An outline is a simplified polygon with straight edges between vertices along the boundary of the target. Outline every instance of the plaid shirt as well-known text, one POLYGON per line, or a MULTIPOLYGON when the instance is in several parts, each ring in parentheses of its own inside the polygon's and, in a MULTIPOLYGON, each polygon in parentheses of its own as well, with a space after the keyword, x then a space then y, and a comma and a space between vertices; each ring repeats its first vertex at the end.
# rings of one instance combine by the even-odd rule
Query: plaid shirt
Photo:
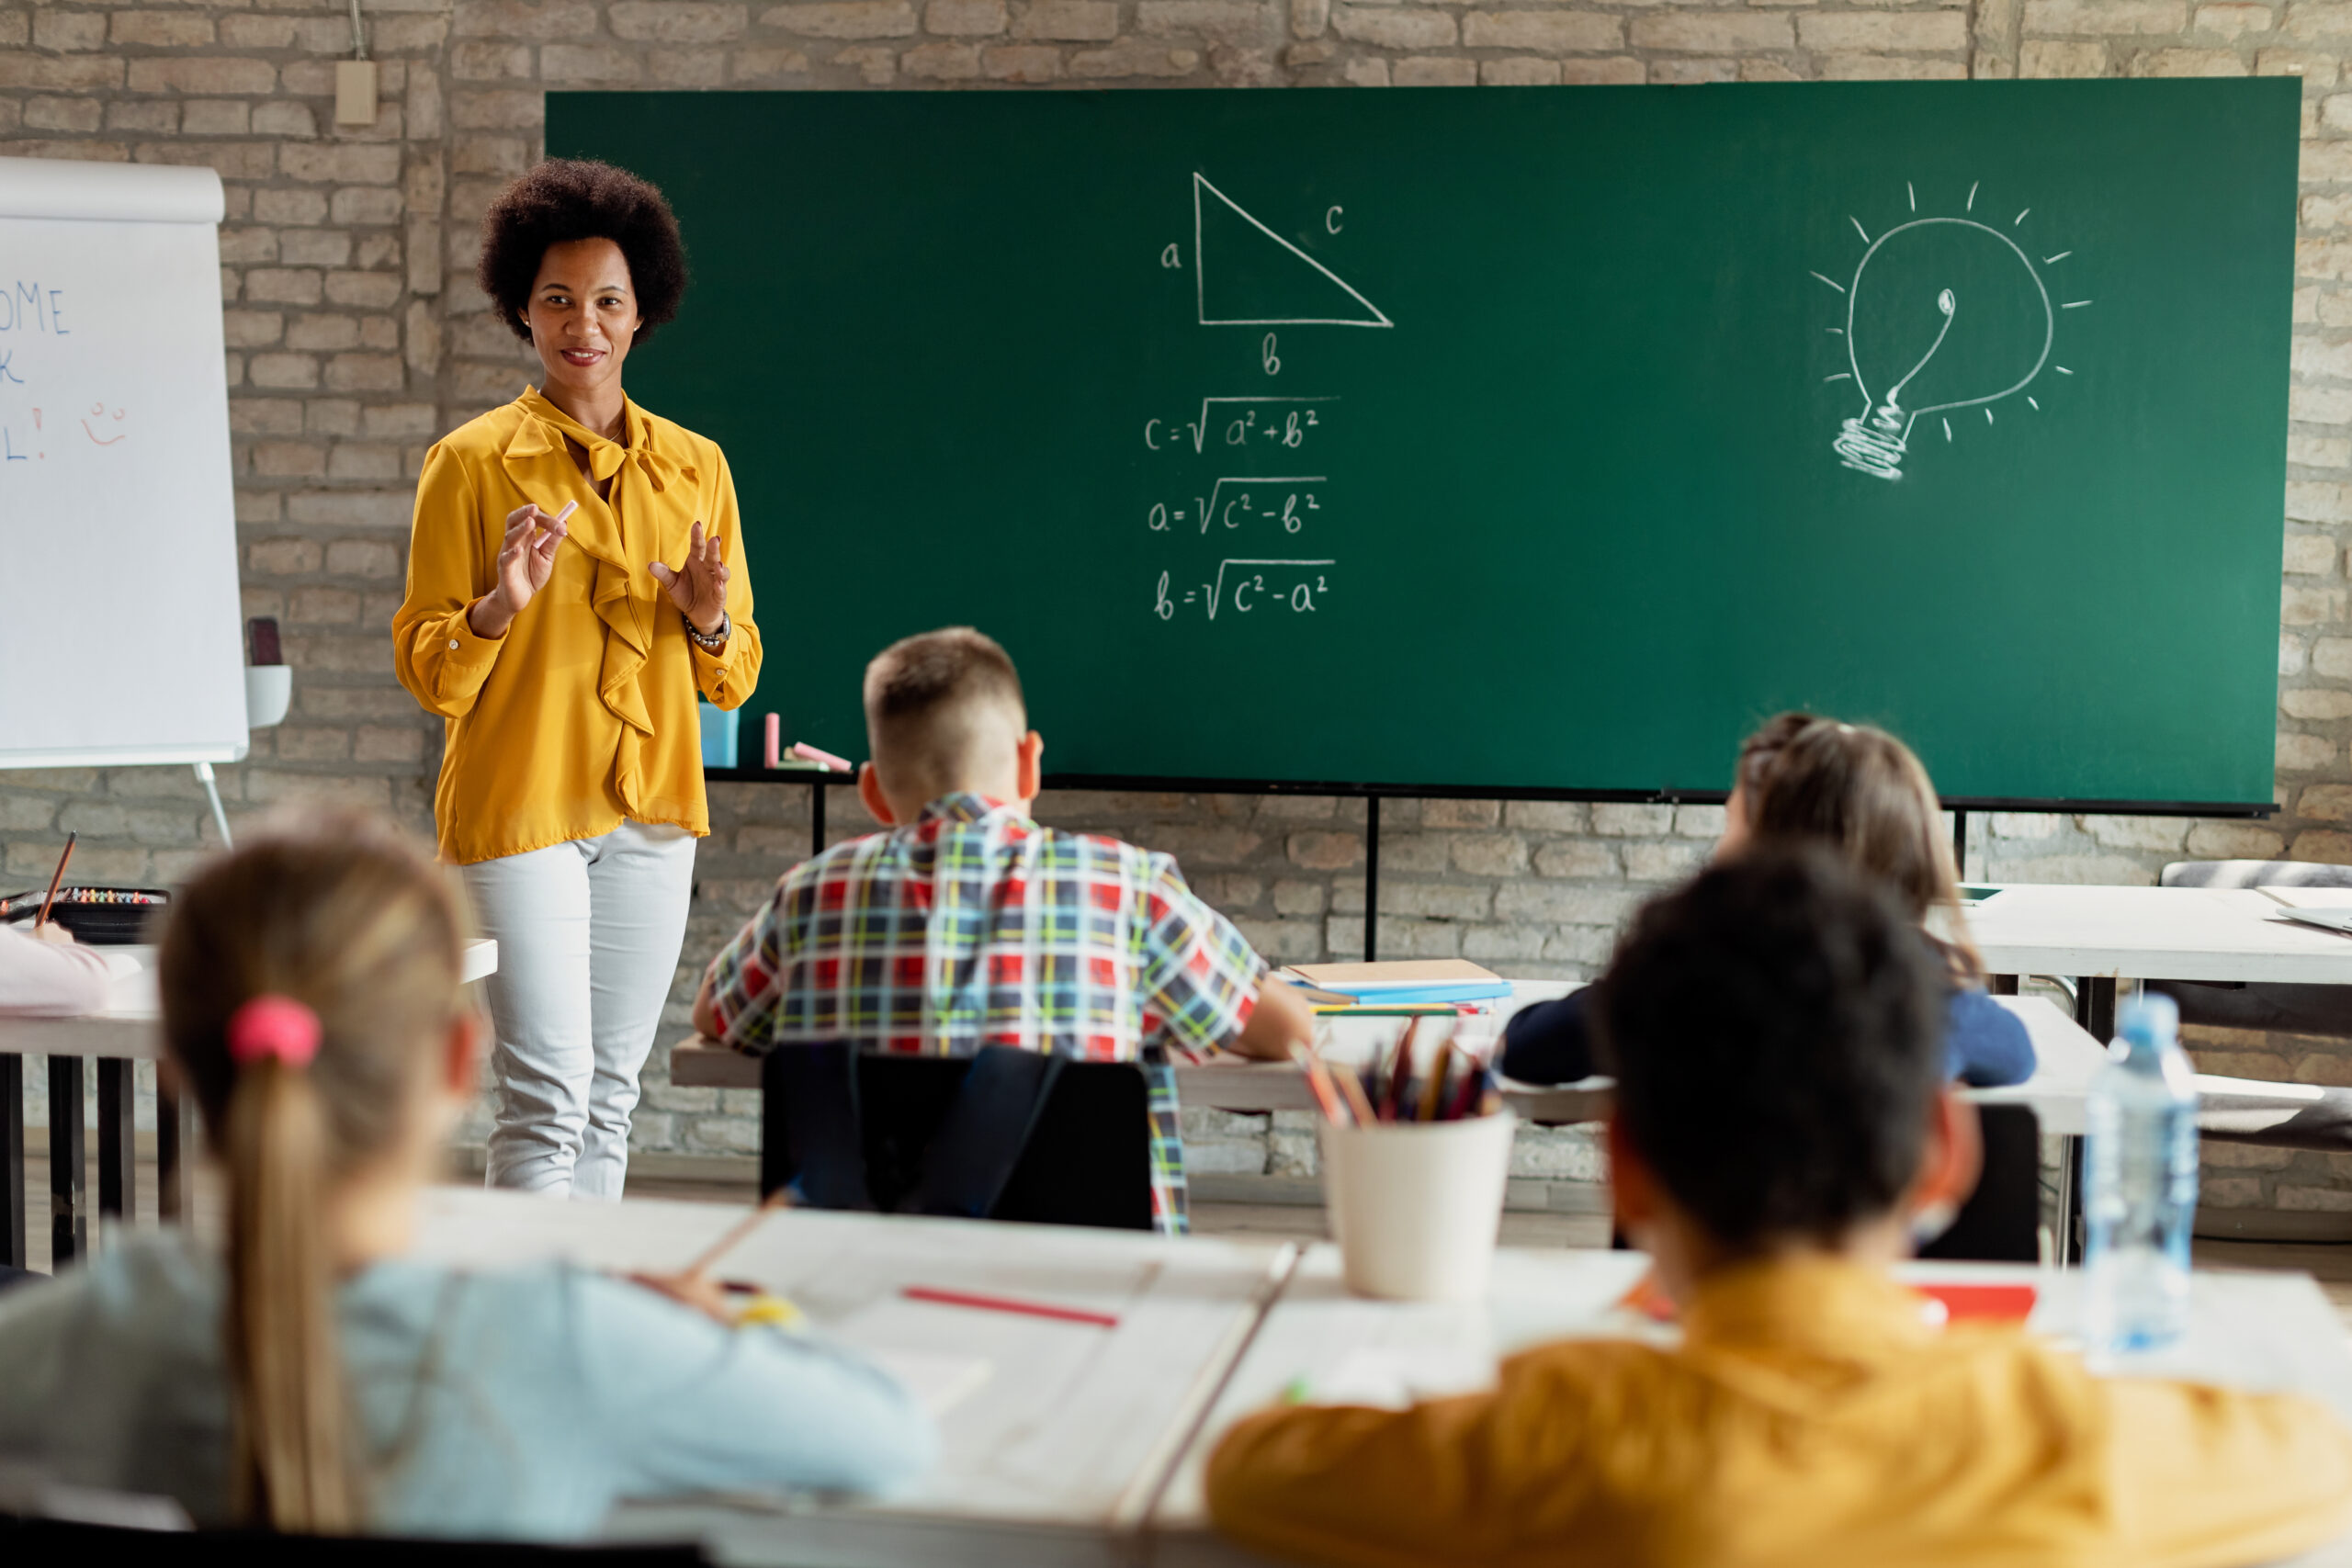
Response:
POLYGON ((713 1004, 729 1044, 756 1054, 782 1045, 850 1041, 867 1050, 965 1055, 997 1043, 1096 1061, 1143 1061, 1149 1079, 1154 1226, 1165 1235, 1186 1230, 1185 1179, 1170 1050, 1188 1055, 1231 1043, 1249 1021, 1264 965, 1237 931, 1186 886, 1171 858, 1106 838, 1053 831, 978 795, 958 792, 931 803, 914 823, 834 846, 784 875, 774 897, 714 964, 713 1004))

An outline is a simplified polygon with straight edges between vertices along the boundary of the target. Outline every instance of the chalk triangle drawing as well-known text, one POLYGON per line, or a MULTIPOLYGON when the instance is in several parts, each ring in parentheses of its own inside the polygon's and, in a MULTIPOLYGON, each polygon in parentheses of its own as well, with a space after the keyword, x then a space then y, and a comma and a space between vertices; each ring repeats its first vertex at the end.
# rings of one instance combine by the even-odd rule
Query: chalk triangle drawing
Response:
POLYGON ((1196 172, 1193 190, 1195 221, 1194 266, 1200 325, 1290 326, 1295 325, 1337 325, 1385 328, 1394 326, 1388 317, 1335 273, 1263 223, 1196 172))

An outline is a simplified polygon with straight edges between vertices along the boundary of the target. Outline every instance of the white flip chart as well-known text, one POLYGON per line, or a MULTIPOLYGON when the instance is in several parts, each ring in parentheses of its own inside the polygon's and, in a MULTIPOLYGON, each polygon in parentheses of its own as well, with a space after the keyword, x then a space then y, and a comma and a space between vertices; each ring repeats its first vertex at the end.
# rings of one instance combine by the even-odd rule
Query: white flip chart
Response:
POLYGON ((0 158, 0 579, 8 585, 0 621, 0 767, 220 761, 242 758, 247 744, 217 227, 224 210, 220 181, 210 169, 0 158))

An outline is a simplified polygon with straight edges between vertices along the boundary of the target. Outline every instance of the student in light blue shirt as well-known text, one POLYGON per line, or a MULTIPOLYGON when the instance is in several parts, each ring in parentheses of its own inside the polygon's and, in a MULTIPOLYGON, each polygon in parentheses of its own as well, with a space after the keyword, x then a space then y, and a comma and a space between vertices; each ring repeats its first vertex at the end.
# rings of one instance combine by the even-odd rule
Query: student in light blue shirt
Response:
POLYGON ((623 1281, 560 1263, 476 1272, 407 1258, 420 1193, 474 1084, 478 1023, 459 999, 460 916, 440 871, 388 829, 349 817, 254 841, 204 871, 175 902, 159 961, 168 1051, 196 1095, 229 1180, 226 1258, 176 1233, 113 1249, 74 1276, 0 1296, 0 1459, 37 1464, 57 1482, 173 1496, 199 1522, 311 1532, 568 1539, 591 1533, 616 1500, 717 1490, 885 1489, 922 1472, 936 1449, 928 1416, 892 1379, 850 1354, 767 1325, 729 1326, 716 1292, 694 1280, 623 1281))

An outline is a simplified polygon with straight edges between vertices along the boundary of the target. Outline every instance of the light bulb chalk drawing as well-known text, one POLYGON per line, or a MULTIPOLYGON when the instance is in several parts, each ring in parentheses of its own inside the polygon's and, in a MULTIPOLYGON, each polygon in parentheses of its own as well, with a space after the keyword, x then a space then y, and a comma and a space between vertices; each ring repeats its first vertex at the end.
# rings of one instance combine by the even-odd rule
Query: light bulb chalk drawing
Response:
MULTIPOLYGON (((1872 239, 1859 220, 1849 220, 1867 246, 1848 284, 1815 271, 1811 276, 1844 296, 1845 325, 1826 330, 1844 338, 1848 369, 1825 379, 1852 381, 1863 402, 1860 413, 1844 420, 1830 446, 1843 467, 1889 481, 1900 479, 1913 431, 1921 416, 1975 407, 1994 424, 1992 404, 2025 390, 2041 374, 2051 363, 2058 310, 2089 305, 2088 299, 2054 304, 2035 260, 2007 232, 1970 217, 1924 217, 1899 224, 1872 239), (1876 308, 1866 317, 1865 298, 1876 308)), ((1948 443, 1954 439, 1949 416, 1938 421, 1948 443)), ((2023 225, 2030 208, 2019 211, 2009 227, 2023 225)), ((2042 265, 2064 261, 2073 252, 2061 251, 2042 265)))

